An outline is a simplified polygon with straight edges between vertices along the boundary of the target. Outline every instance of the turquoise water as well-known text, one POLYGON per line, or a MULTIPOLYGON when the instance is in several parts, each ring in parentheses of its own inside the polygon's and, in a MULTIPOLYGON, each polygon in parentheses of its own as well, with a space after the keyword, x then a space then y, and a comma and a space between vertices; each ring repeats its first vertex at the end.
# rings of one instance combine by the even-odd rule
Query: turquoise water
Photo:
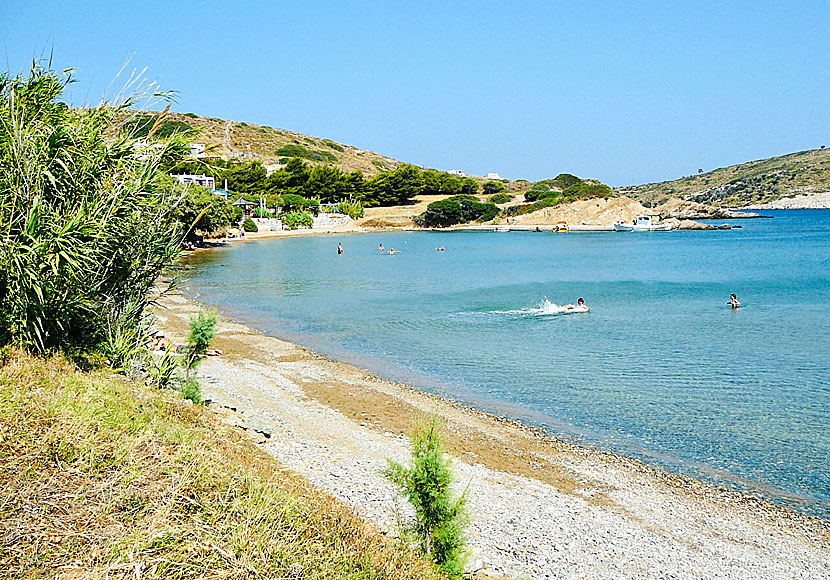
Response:
POLYGON ((479 407, 544 426, 559 434, 618 451, 673 470, 752 492, 827 518, 830 513, 830 210, 769 212, 775 219, 741 220, 742 229, 711 232, 628 233, 393 233, 249 241, 196 258, 187 286, 188 294, 272 335, 298 342, 325 354, 479 407), (559 314, 553 304, 575 303, 580 296, 592 307, 591 313, 559 314), (746 306, 734 312, 725 303, 733 291, 746 306), (376 251, 380 242, 402 252, 391 256, 376 251), (344 255, 336 255, 337 242, 343 242, 344 255))

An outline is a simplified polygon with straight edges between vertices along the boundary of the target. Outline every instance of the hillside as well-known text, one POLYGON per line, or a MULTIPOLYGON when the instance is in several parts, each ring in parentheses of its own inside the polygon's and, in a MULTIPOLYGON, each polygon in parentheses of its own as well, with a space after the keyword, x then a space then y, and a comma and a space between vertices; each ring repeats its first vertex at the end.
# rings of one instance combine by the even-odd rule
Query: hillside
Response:
POLYGON ((753 206, 802 195, 827 194, 830 190, 830 149, 815 149, 731 166, 670 181, 617 188, 616 193, 634 198, 647 206, 664 203, 670 196, 686 200, 720 206, 736 207, 753 206))

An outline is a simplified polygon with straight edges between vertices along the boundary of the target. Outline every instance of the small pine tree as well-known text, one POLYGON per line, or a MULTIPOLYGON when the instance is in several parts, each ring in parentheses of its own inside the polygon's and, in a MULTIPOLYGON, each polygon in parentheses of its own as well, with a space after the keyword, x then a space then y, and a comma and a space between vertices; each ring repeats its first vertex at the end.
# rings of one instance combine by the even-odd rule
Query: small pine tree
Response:
POLYGON ((184 360, 185 372, 185 380, 182 390, 182 395, 196 403, 201 401, 200 385, 193 373, 202 356, 209 346, 215 334, 215 326, 219 317, 213 312, 207 312, 200 310, 198 314, 190 318, 190 331, 188 336, 186 356, 184 360))
POLYGON ((450 578, 460 578, 464 572, 464 559, 463 554, 466 541, 464 532, 469 518, 465 510, 466 494, 454 498, 450 488, 453 477, 450 458, 445 455, 441 420, 433 416, 419 424, 411 438, 411 459, 409 467, 390 460, 384 474, 402 493, 415 509, 416 515, 412 530, 419 540, 422 552, 428 557, 450 578))

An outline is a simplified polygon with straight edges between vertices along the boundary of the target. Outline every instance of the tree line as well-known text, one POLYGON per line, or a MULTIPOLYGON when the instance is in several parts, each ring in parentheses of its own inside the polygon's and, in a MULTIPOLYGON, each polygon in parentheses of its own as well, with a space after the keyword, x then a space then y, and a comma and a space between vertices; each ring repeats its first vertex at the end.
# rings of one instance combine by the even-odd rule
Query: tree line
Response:
MULTIPOLYGON (((234 194, 266 197, 269 205, 273 205, 277 197, 288 194, 317 199, 323 203, 335 203, 347 199, 360 201, 367 207, 409 204, 418 195, 442 194, 447 195, 476 195, 479 191, 479 184, 473 178, 453 176, 447 173, 429 169, 422 169, 410 164, 404 164, 392 171, 382 173, 368 179, 359 171, 345 172, 338 168, 326 165, 312 166, 299 158, 291 158, 284 167, 269 174, 259 161, 241 162, 220 159, 200 160, 189 160, 167 168, 171 174, 204 174, 215 178, 218 187, 227 183, 227 189, 234 194)), ((489 185, 488 191, 499 190, 498 186, 489 185)))

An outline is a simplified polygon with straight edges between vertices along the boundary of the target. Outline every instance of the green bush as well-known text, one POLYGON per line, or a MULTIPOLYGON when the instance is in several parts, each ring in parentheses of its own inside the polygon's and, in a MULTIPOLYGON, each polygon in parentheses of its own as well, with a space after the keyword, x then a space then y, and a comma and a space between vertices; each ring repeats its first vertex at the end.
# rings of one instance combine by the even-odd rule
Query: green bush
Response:
POLYGON ((258 228, 255 222, 248 216, 243 223, 243 228, 245 232, 257 232, 258 228))
POLYGON ((127 133, 115 130, 136 101, 129 98, 115 106, 104 102, 92 108, 73 110, 60 99, 71 77, 33 65, 29 76, 0 74, 0 346, 11 343, 37 353, 55 348, 91 350, 103 342, 110 342, 110 355, 122 365, 127 363, 115 349, 134 347, 133 337, 140 340, 141 315, 159 275, 178 258, 183 229, 172 213, 179 195, 168 177, 164 180, 160 167, 177 163, 187 154, 187 145, 178 135, 149 147, 127 133))
POLYGON ((333 163, 337 163, 338 159, 335 155, 327 151, 313 150, 298 144, 290 144, 280 148, 276 152, 277 156, 289 158, 302 158, 333 163))
POLYGON ((564 197, 570 200, 579 199, 583 199, 595 197, 609 197, 613 195, 613 190, 608 186, 604 184, 600 184, 580 182, 580 183, 572 185, 567 188, 562 192, 564 197))
POLYGON ((205 235, 224 231, 234 222, 235 208, 230 202, 198 186, 188 185, 186 193, 172 211, 172 215, 181 225, 185 232, 187 240, 195 240, 198 236, 198 231, 205 235))
POLYGON ((344 200, 337 205, 337 211, 348 216, 353 219, 358 219, 364 217, 365 213, 363 204, 359 201, 350 201, 344 200))
POLYGON ((473 196, 461 194, 429 204, 424 212, 413 219, 420 227, 445 227, 474 220, 481 221, 488 221, 499 215, 500 210, 494 203, 483 203, 473 196))
POLYGON ((495 204, 501 204, 506 203, 512 200, 513 196, 509 194, 505 193, 498 193, 489 198, 489 202, 495 204))
POLYGON ((411 532, 417 537, 422 552, 428 557, 450 578, 461 578, 464 572, 465 529, 469 519, 465 510, 466 495, 454 498, 450 488, 453 477, 450 460, 445 453, 442 435, 442 426, 436 417, 420 423, 410 439, 411 459, 407 467, 390 459, 384 474, 404 495, 415 510, 415 520, 411 526, 411 532))
POLYGON ((312 227, 313 223, 313 218, 309 213, 292 211, 280 215, 280 218, 284 226, 290 229, 296 229, 301 226, 308 227, 312 227))
POLYGON ((207 312, 200 310, 198 314, 191 317, 189 324, 190 328, 188 337, 186 357, 182 360, 185 368, 185 381, 182 387, 182 394, 186 398, 197 404, 201 402, 201 387, 193 374, 196 367, 204 355, 215 335, 215 327, 219 317, 212 311, 207 312))
POLYGON ((270 218, 274 217, 274 214, 268 210, 258 207, 253 211, 254 217, 261 218, 270 218))
MULTIPOLYGON (((159 117, 158 115, 152 115, 142 114, 136 116, 126 124, 131 133, 134 138, 144 139, 149 137, 149 134, 159 117)), ((194 130, 186 122, 168 119, 163 121, 157 126, 155 131, 152 136, 155 138, 168 138, 177 133, 187 134, 194 130)))
POLYGON ((324 139, 320 142, 325 145, 337 151, 342 152, 345 150, 342 146, 335 142, 327 139, 324 139))
POLYGON ((506 190, 506 186, 502 182, 498 181, 491 180, 484 183, 482 187, 483 191, 486 195, 492 195, 506 190))

